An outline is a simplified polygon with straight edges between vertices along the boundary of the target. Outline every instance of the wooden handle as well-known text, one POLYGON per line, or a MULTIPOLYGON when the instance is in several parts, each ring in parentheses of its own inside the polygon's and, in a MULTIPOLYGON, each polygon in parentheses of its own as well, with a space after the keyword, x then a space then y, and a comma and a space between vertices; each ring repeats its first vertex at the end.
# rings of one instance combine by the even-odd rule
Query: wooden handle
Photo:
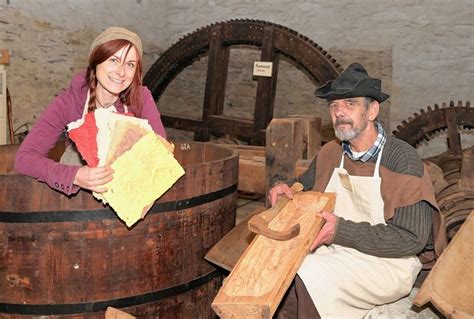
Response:
POLYGON ((257 234, 263 235, 269 238, 282 241, 292 239, 300 233, 300 225, 298 224, 293 225, 286 230, 276 230, 268 228, 268 223, 262 218, 258 215, 255 215, 249 220, 248 225, 249 230, 257 234))

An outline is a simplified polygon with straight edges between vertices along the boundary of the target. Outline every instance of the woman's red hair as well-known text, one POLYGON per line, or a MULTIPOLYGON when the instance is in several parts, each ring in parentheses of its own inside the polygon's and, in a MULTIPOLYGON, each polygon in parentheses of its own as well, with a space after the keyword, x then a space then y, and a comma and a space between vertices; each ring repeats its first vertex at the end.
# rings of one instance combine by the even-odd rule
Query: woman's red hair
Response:
MULTIPOLYGON (((135 48, 132 43, 124 39, 116 39, 97 46, 90 55, 86 76, 87 83, 90 89, 90 98, 88 108, 88 112, 93 112, 96 108, 96 89, 97 85, 96 70, 97 65, 101 64, 122 48, 128 47, 123 58, 125 60, 131 48, 135 48)), ((123 104, 127 105, 129 109, 134 115, 138 117, 141 115, 142 107, 141 91, 142 79, 142 61, 137 49, 137 62, 135 75, 129 87, 120 93, 120 99, 123 104)))

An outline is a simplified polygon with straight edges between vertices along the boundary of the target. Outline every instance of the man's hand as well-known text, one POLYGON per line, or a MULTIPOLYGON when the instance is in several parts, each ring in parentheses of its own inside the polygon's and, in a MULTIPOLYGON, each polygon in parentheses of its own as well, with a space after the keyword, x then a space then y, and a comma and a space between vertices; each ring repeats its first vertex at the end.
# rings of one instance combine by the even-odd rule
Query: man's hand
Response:
POLYGON ((268 194, 268 199, 272 207, 273 207, 276 202, 282 195, 286 195, 287 197, 291 199, 293 198, 293 194, 290 188, 287 184, 283 183, 280 183, 271 188, 268 194))
POLYGON ((324 225, 316 237, 313 243, 310 248, 310 251, 313 251, 321 245, 324 244, 331 244, 335 234, 335 230, 338 218, 332 213, 325 211, 317 214, 321 217, 326 221, 324 225))
POLYGON ((92 168, 88 166, 82 166, 78 171, 76 175, 74 180, 74 184, 82 188, 90 190, 97 193, 102 193, 108 190, 99 186, 106 184, 112 180, 114 171, 109 167, 98 167, 92 168))

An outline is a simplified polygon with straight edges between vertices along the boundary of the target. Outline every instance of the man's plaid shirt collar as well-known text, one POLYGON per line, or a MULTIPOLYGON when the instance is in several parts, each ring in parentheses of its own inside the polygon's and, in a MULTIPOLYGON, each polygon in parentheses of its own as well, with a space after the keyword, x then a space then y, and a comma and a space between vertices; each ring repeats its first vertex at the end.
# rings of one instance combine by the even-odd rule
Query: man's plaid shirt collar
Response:
POLYGON ((351 160, 356 161, 366 162, 377 155, 384 144, 385 144, 387 137, 386 133, 379 121, 375 122, 378 132, 376 140, 372 146, 369 150, 359 157, 356 157, 353 153, 348 142, 344 141, 342 143, 343 150, 343 154, 347 154, 351 160))

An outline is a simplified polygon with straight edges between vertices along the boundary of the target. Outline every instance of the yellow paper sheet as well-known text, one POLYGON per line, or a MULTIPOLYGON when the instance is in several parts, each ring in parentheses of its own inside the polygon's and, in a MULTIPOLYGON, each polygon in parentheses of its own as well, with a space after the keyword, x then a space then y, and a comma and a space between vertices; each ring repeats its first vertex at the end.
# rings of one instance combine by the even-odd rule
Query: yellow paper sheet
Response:
POLYGON ((102 194, 105 199, 117 214, 121 220, 125 222, 128 227, 134 225, 139 219, 143 218, 152 203, 162 195, 184 174, 184 170, 174 157, 160 138, 153 132, 149 132, 135 143, 130 150, 127 151, 114 161, 111 166, 114 170, 114 176, 112 181, 104 185, 108 190, 102 194))

